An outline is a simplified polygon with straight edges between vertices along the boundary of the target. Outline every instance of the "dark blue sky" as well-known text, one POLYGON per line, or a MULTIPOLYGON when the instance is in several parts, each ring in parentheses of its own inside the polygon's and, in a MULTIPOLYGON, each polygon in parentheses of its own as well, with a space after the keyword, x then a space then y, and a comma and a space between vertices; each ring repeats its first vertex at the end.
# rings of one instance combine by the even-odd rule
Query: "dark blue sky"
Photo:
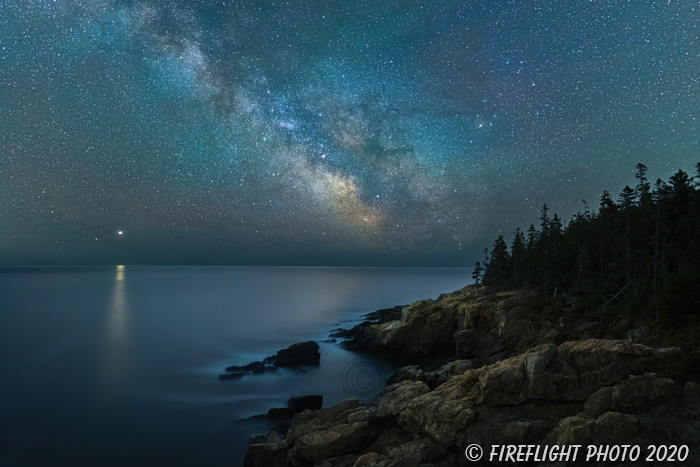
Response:
POLYGON ((615 193, 634 181, 635 164, 647 164, 650 178, 666 178, 679 169, 690 171, 700 157, 700 10, 694 1, 309 1, 0 0, 0 264, 179 263, 470 266, 500 232, 510 237, 516 226, 527 228, 544 202, 566 220, 583 208, 582 198, 595 208, 603 188, 615 193))

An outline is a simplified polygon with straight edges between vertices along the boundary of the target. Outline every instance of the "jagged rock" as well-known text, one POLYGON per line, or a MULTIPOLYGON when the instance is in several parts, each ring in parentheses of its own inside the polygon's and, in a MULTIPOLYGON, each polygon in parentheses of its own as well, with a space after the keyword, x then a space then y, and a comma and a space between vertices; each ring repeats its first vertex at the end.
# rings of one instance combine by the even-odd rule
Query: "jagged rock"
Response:
POLYGON ((321 409, 313 412, 309 411, 300 413, 294 417, 291 428, 287 436, 288 440, 293 441, 297 438, 313 432, 325 429, 331 426, 335 423, 347 423, 348 413, 359 408, 359 404, 358 400, 354 398, 350 398, 334 406, 325 409, 321 409))
POLYGON ((363 315, 364 321, 350 329, 337 328, 332 331, 329 337, 336 338, 352 339, 354 342, 344 342, 342 346, 358 350, 362 349, 371 344, 371 341, 363 341, 363 330, 369 326, 388 322, 400 319, 402 311, 407 305, 391 307, 390 308, 382 309, 363 315))
POLYGON ((384 430, 378 437, 371 446, 368 447, 368 451, 374 451, 385 456, 391 448, 402 445, 417 438, 414 433, 410 433, 398 427, 391 427, 391 428, 384 430))
POLYGON ((370 405, 370 411, 374 417, 382 417, 395 416, 405 409, 408 403, 417 397, 429 392, 429 387, 423 382, 417 381, 415 382, 405 381, 388 387, 374 399, 370 405))
POLYGON ((475 408, 479 391, 478 387, 479 377, 484 370, 469 370, 463 375, 454 377, 434 390, 413 399, 399 415, 398 420, 399 425, 408 431, 427 434, 442 445, 450 445, 454 440, 457 433, 464 430, 466 426, 473 422, 476 416, 475 408))
POLYGON ((634 376, 618 381, 613 387, 604 387, 595 392, 586 402, 584 410, 578 414, 562 419, 545 439, 544 443, 575 444, 656 444, 663 443, 697 445, 700 428, 700 418, 690 410, 685 397, 685 390, 669 379, 659 378, 654 374, 647 373, 640 376, 634 376))
POLYGON ((291 345, 288 348, 278 351, 276 355, 266 358, 265 362, 273 363, 276 367, 307 365, 319 365, 320 361, 320 356, 319 347, 317 343, 313 341, 308 341, 291 345))
POLYGON ((574 445, 585 445, 591 442, 592 438, 592 430, 594 429, 595 419, 584 418, 579 416, 571 416, 561 420, 551 433, 545 439, 543 443, 549 445, 553 444, 574 445))
POLYGON ((254 435, 250 439, 248 448, 243 463, 244 467, 286 467, 287 452, 289 445, 286 440, 280 439, 279 434, 273 431, 269 431, 262 434, 254 435))
POLYGON ((350 465, 370 462, 378 466, 420 465, 430 463, 446 466, 460 457, 454 453, 461 447, 474 441, 483 445, 504 444, 639 444, 661 441, 696 445, 700 437, 700 422, 697 409, 700 402, 700 386, 690 382, 682 388, 673 381, 648 373, 640 376, 630 375, 628 363, 637 356, 649 354, 649 348, 620 341, 590 339, 582 341, 540 345, 518 356, 452 376, 432 391, 425 382, 406 380, 388 387, 364 407, 353 398, 331 408, 304 412, 295 417, 285 441, 270 435, 266 448, 256 444, 250 453, 276 462, 280 450, 289 451, 288 460, 294 465, 336 465, 328 459, 350 465))
POLYGON ((502 345, 496 345, 498 341, 495 335, 490 333, 486 333, 477 329, 472 328, 457 331, 453 335, 453 339, 455 343, 455 354, 461 358, 474 358, 482 356, 485 352, 485 349, 489 349, 487 353, 497 353, 503 349, 502 345))
POLYGON ((377 465, 380 459, 380 455, 375 452, 370 452, 365 454, 364 454, 358 458, 352 467, 372 467, 377 465))
POLYGON ((314 410, 322 408, 323 399, 323 395, 307 395, 303 396, 293 397, 288 400, 287 405, 292 408, 297 409, 301 411, 308 409, 314 410))
POLYGON ((444 453, 444 446, 428 438, 419 438, 390 449, 387 453, 385 461, 379 464, 383 467, 418 467, 437 458, 444 453))
POLYGON ((376 324, 364 322, 351 330, 352 340, 343 343, 343 347, 352 350, 381 350, 385 353, 392 353, 404 356, 424 356, 428 354, 450 356, 454 351, 450 342, 444 339, 444 335, 452 335, 457 328, 456 314, 451 310, 438 307, 433 300, 425 300, 411 304, 402 310, 400 319, 376 324))
POLYGON ((291 397, 287 403, 287 407, 281 408, 273 408, 269 409, 267 415, 271 418, 289 418, 307 409, 313 410, 322 408, 323 395, 306 395, 308 396, 291 397))
POLYGON ((277 371, 278 367, 293 367, 296 371, 305 372, 299 365, 319 365, 320 361, 319 345, 313 341, 309 341, 291 345, 290 347, 278 351, 276 355, 265 358, 263 361, 255 361, 243 366, 234 365, 225 368, 226 373, 219 375, 218 378, 222 381, 238 379, 247 374, 259 374, 277 371))
POLYGON ((366 320, 373 321, 376 323, 381 323, 395 320, 400 319, 403 309, 408 305, 401 305, 383 309, 368 313, 363 316, 366 320))
POLYGON ((261 374, 267 372, 273 372, 277 370, 277 368, 273 366, 267 366, 262 362, 256 361, 242 366, 236 366, 236 365, 225 368, 226 373, 219 375, 218 378, 223 381, 234 379, 238 379, 247 374, 261 374))
POLYGON ((411 366, 407 366, 400 368, 387 380, 386 384, 388 386, 404 381, 422 381, 424 377, 423 371, 416 364, 411 366))
POLYGON ((266 371, 266 367, 264 363, 260 361, 254 361, 247 365, 241 366, 230 366, 224 369, 227 372, 248 372, 256 374, 264 373, 266 371))
POLYGON ((351 455, 347 455, 335 457, 330 459, 325 459, 315 464, 314 463, 314 467, 353 467, 359 457, 356 455, 351 455))
POLYGON ((433 389, 443 383, 449 378, 453 376, 463 374, 468 370, 474 368, 475 364, 473 360, 460 359, 445 364, 432 371, 423 371, 416 365, 406 366, 399 369, 390 377, 386 384, 388 386, 404 381, 424 381, 429 387, 433 389))
POLYGON ((532 317, 534 308, 542 305, 536 294, 519 291, 504 292, 480 297, 473 296, 473 289, 466 288, 451 294, 444 294, 438 301, 428 300, 418 301, 403 309, 400 319, 376 322, 365 321, 345 333, 342 337, 352 337, 342 345, 351 350, 380 351, 385 355, 404 357, 436 356, 466 358, 476 358, 494 362, 508 356, 517 354, 536 344, 545 342, 560 343, 564 341, 562 326, 542 319, 537 320, 532 317))
POLYGON ((425 382, 432 390, 445 382, 453 376, 464 374, 467 370, 475 368, 482 365, 476 364, 474 360, 468 360, 460 359, 445 364, 433 371, 425 372, 423 376, 420 379, 425 382))
POLYGON ((502 435, 508 442, 503 444, 534 444, 548 434, 551 428, 550 423, 545 420, 539 419, 518 419, 507 423, 502 429, 502 435))
POLYGON ((689 382, 684 385, 683 390, 683 401, 684 407, 688 414, 696 418, 700 418, 700 384, 693 382, 689 382))
POLYGON ((473 358, 452 361, 427 372, 416 366, 403 368, 391 378, 392 384, 363 407, 354 398, 327 409, 305 411, 295 416, 286 437, 269 436, 250 441, 252 454, 276 463, 284 454, 287 465, 344 466, 438 466, 465 465, 463 448, 472 442, 487 446, 498 444, 675 444, 700 445, 700 384, 690 382, 681 387, 673 381, 650 373, 641 374, 644 360, 661 352, 623 340, 591 339, 563 341, 563 336, 589 328, 591 323, 579 323, 566 329, 563 321, 552 323, 536 311, 543 306, 536 295, 525 292, 501 292, 485 296, 476 296, 472 287, 433 300, 421 301, 404 308, 399 319, 369 323, 353 328, 351 344, 406 355, 467 355, 473 358))
POLYGON ((354 452, 364 444, 368 436, 367 430, 368 426, 368 421, 358 421, 358 422, 336 425, 320 430, 305 434, 297 438, 289 454, 292 464, 297 465, 313 464, 322 460, 354 452))
POLYGON ((613 387, 603 387, 590 396, 588 400, 584 403, 585 414, 591 418, 596 418, 612 408, 613 387))
POLYGON ((218 375, 218 379, 221 381, 225 381, 230 380, 239 379, 243 377, 245 373, 243 372, 240 372, 236 373, 230 373, 222 374, 218 375))
POLYGON ((651 355, 654 351, 647 347, 621 340, 587 339, 589 340, 566 342, 559 346, 559 350, 550 370, 553 380, 562 396, 570 400, 586 400, 601 387, 609 385, 627 377, 631 372, 631 363, 638 357, 651 355))
POLYGON ((289 407, 277 407, 268 409, 267 416, 272 419, 288 419, 292 417, 296 414, 301 412, 301 410, 297 410, 289 407))

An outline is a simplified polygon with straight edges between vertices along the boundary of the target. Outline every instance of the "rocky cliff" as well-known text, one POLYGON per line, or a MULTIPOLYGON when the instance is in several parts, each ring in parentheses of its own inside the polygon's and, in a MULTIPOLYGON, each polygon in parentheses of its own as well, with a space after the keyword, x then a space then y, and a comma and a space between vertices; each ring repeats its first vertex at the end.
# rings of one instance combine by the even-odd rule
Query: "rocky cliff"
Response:
MULTIPOLYGON (((686 444, 692 449, 687 466, 700 459, 700 425, 700 385, 694 382, 679 382, 645 371, 646 363, 675 355, 676 349, 654 348, 626 340, 587 337, 600 328, 594 321, 573 326, 564 319, 552 320, 536 294, 522 291, 480 295, 471 287, 432 301, 420 301, 403 309, 400 318, 362 324, 350 332, 349 348, 420 357, 443 356, 450 361, 429 372, 415 366, 403 368, 393 376, 388 387, 365 406, 351 398, 334 407, 296 414, 290 430, 282 435, 271 432, 252 437, 246 459, 247 466, 412 466, 495 465, 467 461, 463 449, 476 442, 488 451, 489 446, 508 444, 586 444, 686 444)), ((539 465, 559 465, 554 461, 539 465)))

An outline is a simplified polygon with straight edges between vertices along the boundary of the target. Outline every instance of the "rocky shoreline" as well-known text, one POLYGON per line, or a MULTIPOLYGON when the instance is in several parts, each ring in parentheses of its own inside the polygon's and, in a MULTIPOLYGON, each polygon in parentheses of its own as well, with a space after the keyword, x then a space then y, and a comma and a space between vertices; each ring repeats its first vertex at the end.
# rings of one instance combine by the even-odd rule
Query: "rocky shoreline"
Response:
MULTIPOLYGON (((415 365, 402 368, 392 376, 386 388, 366 405, 352 398, 332 407, 295 414, 290 428, 282 433, 274 431, 252 436, 244 465, 251 467, 311 466, 315 467, 513 465, 508 463, 469 462, 463 452, 468 445, 478 443, 488 452, 489 446, 511 444, 558 445, 688 445, 690 458, 675 465, 697 465, 700 453, 700 383, 667 378, 649 371, 653 362, 674 360, 680 349, 658 347, 634 340, 640 333, 630 333, 628 339, 614 338, 630 323, 608 323, 605 335, 598 336, 602 328, 599 320, 584 319, 567 310, 567 298, 546 305, 537 293, 525 291, 480 292, 472 285, 461 290, 399 309, 382 310, 351 330, 337 332, 335 336, 349 339, 342 344, 346 348, 396 357, 441 360, 439 366, 429 369, 415 365)), ((547 460, 529 465, 571 465, 547 460)), ((637 465, 651 465, 641 457, 637 465)), ((612 465, 608 461, 585 465, 612 465)))

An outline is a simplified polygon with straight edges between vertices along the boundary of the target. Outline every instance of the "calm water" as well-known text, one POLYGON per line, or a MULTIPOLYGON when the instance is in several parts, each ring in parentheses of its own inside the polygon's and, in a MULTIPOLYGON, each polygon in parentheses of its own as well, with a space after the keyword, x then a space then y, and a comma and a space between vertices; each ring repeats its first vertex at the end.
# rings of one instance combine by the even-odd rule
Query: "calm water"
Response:
POLYGON ((274 374, 245 376, 242 380, 219 382, 217 376, 225 366, 261 359, 293 343, 310 339, 323 340, 339 322, 346 327, 362 313, 431 297, 461 288, 471 280, 469 269, 264 268, 222 267, 128 267, 0 269, 0 432, 0 466, 177 466, 240 466, 249 434, 269 428, 267 420, 237 421, 285 404, 290 396, 323 393, 325 407, 353 395, 363 398, 380 386, 376 379, 389 376, 392 368, 382 362, 370 362, 331 343, 321 343, 321 365, 303 374, 282 370, 274 374))

